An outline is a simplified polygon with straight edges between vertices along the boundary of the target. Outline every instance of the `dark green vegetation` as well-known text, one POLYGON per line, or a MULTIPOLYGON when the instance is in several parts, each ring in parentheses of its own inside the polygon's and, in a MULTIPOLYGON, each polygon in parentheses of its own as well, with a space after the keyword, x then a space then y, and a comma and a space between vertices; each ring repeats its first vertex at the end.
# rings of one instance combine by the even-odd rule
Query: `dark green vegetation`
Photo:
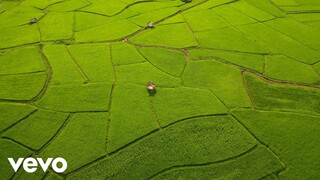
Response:
POLYGON ((316 159, 320 158, 319 148, 320 144, 320 139, 317 137, 320 130, 320 123, 319 125, 320 118, 315 116, 305 115, 293 113, 279 112, 273 112, 250 110, 235 110, 231 113, 246 127, 251 130, 261 142, 268 145, 270 149, 274 151, 283 161, 284 164, 291 164, 287 170, 280 173, 280 178, 282 177, 290 179, 303 179, 308 176, 311 179, 315 179, 320 176, 318 170, 311 167, 320 167, 320 162, 318 161, 310 160, 310 157, 316 159), (257 120, 256 116, 260 119, 257 120))
POLYGON ((22 0, 0 0, 0 179, 192 179, 320 179, 320 170, 320 2, 316 0, 195 0, 188 2, 176 0, 22 0), (8 161, 8 157, 18 158, 28 156, 46 158, 64 157, 68 163, 68 169, 62 174, 56 174, 51 169, 45 173, 40 170, 33 174, 27 174, 21 169, 15 174, 8 161), (146 84, 149 80, 156 84, 156 92, 147 92, 146 84), (38 19, 35 23, 29 23, 32 18, 38 19), (155 27, 147 27, 152 21, 155 27))

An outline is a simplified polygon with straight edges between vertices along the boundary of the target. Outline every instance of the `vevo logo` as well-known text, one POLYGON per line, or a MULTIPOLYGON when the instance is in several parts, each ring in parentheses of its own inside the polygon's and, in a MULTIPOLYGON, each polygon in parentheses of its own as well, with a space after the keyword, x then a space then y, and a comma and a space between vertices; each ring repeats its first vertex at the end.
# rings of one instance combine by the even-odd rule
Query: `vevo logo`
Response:
POLYGON ((44 162, 42 158, 34 158, 30 157, 25 159, 23 158, 19 158, 16 163, 13 158, 8 158, 8 160, 10 163, 15 172, 17 172, 23 161, 23 168, 26 172, 31 173, 37 171, 39 162, 40 166, 44 172, 48 169, 49 165, 51 164, 52 169, 57 173, 63 173, 67 168, 67 163, 65 159, 60 157, 56 158, 53 161, 53 158, 49 158, 44 162), (62 164, 61 165, 61 167, 58 167, 58 163, 62 164))

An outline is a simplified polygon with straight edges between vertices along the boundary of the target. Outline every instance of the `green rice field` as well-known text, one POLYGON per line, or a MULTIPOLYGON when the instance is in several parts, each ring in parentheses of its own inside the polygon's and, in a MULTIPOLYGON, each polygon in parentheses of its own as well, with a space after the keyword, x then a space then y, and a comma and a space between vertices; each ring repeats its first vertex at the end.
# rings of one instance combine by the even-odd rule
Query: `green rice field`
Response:
POLYGON ((227 180, 274 179, 303 180, 320 179, 320 0, 191 0, 94 0, 0 0, 0 179, 44 180, 75 179, 109 179, 113 180, 168 179, 212 179, 227 180), (61 157, 67 161, 69 167, 62 173, 57 173, 50 167, 45 173, 39 166, 36 172, 27 174, 22 165, 16 173, 7 158, 19 159, 28 157, 47 159, 61 157), (153 90, 148 90, 147 82, 155 86, 153 90))

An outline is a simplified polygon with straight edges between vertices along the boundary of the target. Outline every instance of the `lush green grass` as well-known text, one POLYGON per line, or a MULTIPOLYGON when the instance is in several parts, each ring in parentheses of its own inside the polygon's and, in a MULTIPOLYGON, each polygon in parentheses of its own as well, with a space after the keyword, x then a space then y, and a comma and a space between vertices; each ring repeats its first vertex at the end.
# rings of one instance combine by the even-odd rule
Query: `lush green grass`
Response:
POLYGON ((258 2, 254 0, 246 0, 248 3, 264 11, 265 12, 270 14, 276 17, 283 17, 284 15, 284 13, 279 9, 281 8, 278 8, 268 0, 262 0, 258 2))
POLYGON ((41 99, 35 103, 38 107, 52 110, 68 112, 89 111, 105 111, 109 109, 108 104, 110 96, 111 88, 111 83, 98 83, 94 84, 70 85, 50 86, 45 96, 41 99))
POLYGON ((45 175, 45 179, 48 180, 63 180, 63 178, 62 177, 58 175, 53 173, 49 173, 46 177, 45 175))
POLYGON ((39 53, 39 47, 37 46, 31 46, 31 47, 15 49, 14 50, 4 51, 0 54, 0 74, 2 75, 9 74, 30 73, 30 72, 45 71, 46 69, 44 62, 41 58, 40 54, 39 53))
POLYGON ((73 45, 69 46, 59 45, 49 45, 44 47, 44 52, 49 61, 53 71, 52 84, 72 83, 76 83, 78 84, 87 81, 97 82, 114 81, 114 74, 111 61, 110 60, 110 55, 109 46, 106 44, 96 44, 92 45, 73 45))
POLYGON ((259 147, 248 153, 244 155, 226 162, 222 162, 216 163, 190 166, 173 168, 172 170, 169 170, 164 173, 159 175, 154 179, 196 179, 199 177, 207 179, 244 179, 242 180, 251 179, 256 179, 276 172, 284 168, 282 163, 274 156, 272 152, 263 146, 259 146, 259 147))
POLYGON ((187 24, 183 23, 184 24, 173 24, 160 26, 154 29, 150 29, 146 31, 140 35, 132 38, 129 40, 137 44, 146 45, 166 46, 169 47, 180 48, 193 47, 198 45, 196 40, 195 39, 192 35, 192 33, 187 24))
POLYGON ((316 70, 319 75, 320 75, 320 62, 319 62, 313 66, 315 70, 316 70))
POLYGON ((256 4, 262 3, 264 1, 255 2, 254 4, 250 4, 250 2, 244 1, 238 1, 229 5, 231 5, 231 6, 239 11, 244 14, 258 21, 266 21, 275 18, 275 16, 268 12, 261 9, 262 7, 265 8, 268 6, 269 6, 269 4, 266 6, 260 6, 260 9, 256 4))
POLYGON ((58 3, 53 5, 48 8, 48 11, 63 11, 61 12, 66 11, 71 11, 79 9, 86 6, 90 4, 90 2, 83 0, 69 0, 71 1, 67 1, 60 3, 58 3))
POLYGON ((79 31, 95 27, 100 25, 105 24, 119 20, 125 19, 139 14, 136 12, 131 11, 127 10, 127 11, 111 17, 105 16, 102 14, 93 14, 89 12, 85 12, 79 11, 75 12, 75 17, 74 22, 75 20, 75 27, 74 25, 75 31, 79 31))
POLYGON ((221 114, 225 114, 227 111, 226 107, 209 91, 189 88, 158 88, 155 97, 150 96, 144 87, 131 85, 123 85, 121 84, 116 86, 114 90, 112 106, 110 118, 109 147, 108 145, 109 151, 113 151, 126 144, 156 129, 166 126, 184 118, 204 115, 221 114), (123 103, 124 98, 126 103, 124 105, 123 103), (124 114, 123 109, 127 109, 124 114), (180 107, 178 108, 171 108, 173 107, 180 107))
POLYGON ((251 148, 257 143, 253 137, 231 117, 227 116, 219 117, 206 117, 187 120, 165 128, 134 144, 108 158, 93 164, 86 169, 84 169, 72 175, 70 179, 82 179, 86 178, 103 179, 107 178, 118 179, 145 179, 164 169, 186 164, 200 164, 223 160, 243 153, 251 148))
POLYGON ((30 100, 38 95, 42 89, 45 84, 47 77, 46 73, 44 72, 37 72, 39 73, 23 74, 16 74, 12 75, 0 76, 0 85, 1 89, 0 94, 0 99, 11 100, 30 100))
POLYGON ((159 23, 159 25, 165 25, 177 23, 181 23, 185 22, 185 21, 184 17, 180 14, 176 14, 178 15, 175 15, 166 19, 159 23))
POLYGON ((296 82, 306 84, 320 84, 320 79, 319 75, 311 66, 291 59, 283 56, 269 56, 271 57, 266 57, 265 68, 265 74, 269 77, 279 80, 292 82, 296 82), (278 70, 281 69, 281 71, 278 70))
POLYGON ((289 179, 316 179, 319 177, 319 173, 318 169, 320 165, 319 161, 313 161, 320 158, 320 140, 318 137, 319 129, 320 131, 319 117, 292 113, 272 112, 249 110, 236 110, 231 112, 253 133, 264 143, 268 145, 270 149, 274 151, 287 167, 286 170, 280 173, 280 178, 289 179))
POLYGON ((73 24, 72 26, 73 18, 73 13, 68 12, 60 13, 54 12, 50 12, 39 22, 39 26, 41 35, 41 40, 43 41, 56 40, 65 39, 69 39, 71 38, 73 34, 72 29, 73 31, 73 24))
POLYGON ((112 61, 114 65, 122 65, 138 63, 145 62, 146 60, 139 52, 135 46, 130 45, 126 43, 120 42, 122 43, 112 43, 111 47, 112 57, 112 61))
POLYGON ((148 62, 144 62, 144 63, 131 64, 129 65, 115 66, 115 69, 117 77, 118 82, 125 83, 137 84, 145 86, 147 82, 152 81, 155 83, 159 86, 170 87, 174 87, 181 86, 181 79, 180 79, 165 72, 152 65, 152 64, 148 62))
POLYGON ((39 42, 40 40, 40 34, 36 25, 29 26, 27 25, 28 26, 9 27, 4 28, 0 28, 0 35, 1 33, 0 40, 0 48, 6 48, 14 46, 26 44, 39 42))
POLYGON ((7 179, 11 178, 14 174, 14 172, 12 168, 7 159, 9 157, 11 157, 15 159, 23 157, 22 158, 29 156, 32 152, 25 148, 11 141, 3 139, 1 139, 0 142, 0 152, 1 150, 0 157, 0 162, 1 170, 0 168, 1 177, 5 179, 7 179))
POLYGON ((263 47, 258 45, 258 44, 236 29, 232 27, 228 27, 230 28, 226 28, 211 30, 212 31, 199 32, 195 33, 195 36, 198 40, 201 47, 208 48, 212 48, 214 49, 236 51, 246 52, 267 53, 267 52, 263 47))
POLYGON ((110 117, 110 128, 108 134, 108 151, 111 152, 144 135, 158 128, 157 120, 151 107, 151 100, 147 91, 143 86, 119 84, 115 86, 113 95, 112 106, 110 117))
POLYGON ((99 0, 92 0, 89 2, 92 2, 92 5, 88 6, 84 8, 82 8, 83 11, 95 13, 102 14, 108 16, 116 15, 119 12, 124 8, 128 5, 127 4, 121 1, 116 2, 118 3, 113 3, 112 0, 107 0, 103 1, 99 0), (107 4, 108 4, 108 6, 104 5, 107 4))
POLYGON ((199 10, 195 11, 188 11, 183 15, 190 26, 193 32, 206 31, 219 28, 224 28, 229 26, 227 22, 212 10, 199 10))
POLYGON ((127 20, 121 20, 113 22, 107 24, 95 27, 77 32, 75 33, 75 37, 76 41, 81 42, 105 41, 108 40, 116 40, 133 33, 139 30, 139 27, 127 20))
POLYGON ((26 24, 30 19, 30 17, 34 17, 39 18, 44 15, 43 14, 42 12, 40 13, 29 12, 27 13, 16 13, 8 11, 6 12, 4 12, 0 17, 0 26, 1 28, 8 27, 12 27, 26 24))
POLYGON ((249 95, 252 101, 255 108, 269 110, 274 110, 293 111, 309 113, 313 114, 315 113, 320 114, 320 90, 316 88, 298 87, 290 85, 285 84, 281 84, 275 83, 276 84, 266 82, 261 79, 250 74, 245 74, 245 80, 247 84, 248 88, 249 95))
POLYGON ((2 103, 0 103, 0 115, 1 113, 0 120, 1 124, 0 125, 0 132, 7 128, 11 125, 25 117, 35 110, 36 109, 32 107, 24 104, 3 103, 2 103))
POLYGON ((104 155, 105 155, 105 149, 106 133, 108 114, 106 113, 79 113, 71 116, 63 130, 48 146, 39 156, 43 158, 54 157, 61 157, 65 158, 68 163, 68 168, 65 173, 72 171, 79 167, 104 155))
POLYGON ((81 73, 81 71, 78 66, 74 63, 72 58, 67 50, 65 45, 46 45, 43 49, 44 54, 49 61, 51 67, 53 71, 51 83, 54 84, 76 83, 81 83, 85 82, 85 80, 81 73))
POLYGON ((176 7, 171 7, 173 8, 167 8, 158 10, 145 13, 141 14, 137 16, 135 16, 131 18, 129 18, 130 21, 142 27, 146 27, 147 26, 149 22, 157 22, 163 18, 164 17, 169 16, 178 12, 180 9, 176 7))
POLYGON ((249 99, 247 94, 246 94, 244 85, 242 80, 240 71, 236 68, 219 62, 215 60, 203 60, 199 61, 195 61, 189 62, 184 73, 183 78, 184 85, 192 87, 205 88, 210 90, 223 102, 229 107, 249 107, 250 105, 249 99))
POLYGON ((74 45, 68 46, 68 50, 70 51, 71 55, 76 61, 80 69, 84 72, 90 82, 97 82, 114 81, 115 76, 114 73, 111 61, 110 60, 110 49, 108 45, 106 44, 92 44, 94 45, 88 44, 85 44, 81 45, 74 45))
POLYGON ((245 68, 254 70, 261 73, 263 71, 264 65, 264 57, 261 55, 245 53, 235 52, 227 52, 219 50, 201 49, 193 49, 188 51, 188 52, 192 59, 196 60, 207 59, 215 59, 228 62, 245 68))
MULTIPOLYGON (((177 7, 184 4, 183 2, 179 1, 157 1, 159 2, 154 2, 138 3, 134 5, 133 5, 128 9, 139 13, 140 13, 144 14, 150 12, 152 12, 163 9, 167 9, 173 7, 177 7)), ((138 1, 140 0, 125 0, 130 2, 127 3, 139 2, 138 1)))
POLYGON ((277 19, 270 21, 266 22, 266 26, 267 25, 284 34, 291 37, 301 43, 312 49, 319 51, 320 49, 320 40, 319 31, 313 28, 288 18, 284 19, 277 19), (302 33, 296 33, 298 32, 304 32, 302 33), (305 34, 309 34, 306 37, 305 34))
POLYGON ((264 24, 260 23, 255 23, 257 24, 252 24, 243 26, 239 26, 238 29, 242 32, 246 34, 257 42, 262 46, 266 48, 274 54, 282 54, 290 57, 298 61, 310 64, 317 62, 320 57, 320 53, 310 48, 279 32, 271 28, 264 24))
POLYGON ((151 64, 165 72, 172 75, 176 77, 180 77, 183 71, 186 64, 185 56, 183 53, 163 48, 139 48, 139 50, 142 54, 151 64))
POLYGON ((3 137, 7 137, 12 139, 25 145, 33 149, 39 150, 43 146, 48 142, 63 124, 68 115, 60 113, 47 111, 38 111, 33 114, 23 121, 7 131, 3 135, 3 137))
POLYGON ((254 19, 240 12, 236 9, 231 6, 233 5, 227 5, 225 6, 221 6, 213 9, 213 11, 219 15, 221 17, 226 20, 229 24, 236 25, 242 25, 255 23, 258 22, 254 19))
POLYGON ((227 114, 227 109, 212 92, 203 89, 189 88, 182 87, 180 88, 158 88, 156 95, 152 99, 153 107, 155 111, 156 115, 159 120, 161 126, 166 126, 184 118, 193 117, 204 115, 223 114, 227 114))
POLYGON ((187 3, 180 0, 0 0, 0 179, 106 179, 217 179, 320 179, 319 167, 320 67, 320 2, 316 0, 197 0, 187 3), (68 170, 62 174, 55 173, 52 168, 43 173, 39 167, 36 173, 27 174, 22 167, 15 175, 6 158, 28 157, 49 158, 64 157, 68 163, 68 170), (146 90, 148 81, 155 83, 155 91, 146 90), (153 26, 148 27, 148 22, 153 22, 153 26), (36 22, 29 21, 36 17, 36 22))

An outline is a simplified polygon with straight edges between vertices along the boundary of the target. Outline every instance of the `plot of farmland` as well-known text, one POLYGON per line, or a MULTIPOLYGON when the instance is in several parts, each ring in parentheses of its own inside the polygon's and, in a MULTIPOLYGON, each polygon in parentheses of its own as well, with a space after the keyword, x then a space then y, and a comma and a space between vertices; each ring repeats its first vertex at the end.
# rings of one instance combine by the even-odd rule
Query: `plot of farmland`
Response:
POLYGON ((73 0, 0 0, 0 179, 195 179, 320 179, 320 0, 191 0, 73 0), (50 158, 63 157, 68 163, 67 170, 59 174, 50 169, 44 173, 40 167, 35 173, 26 173, 22 167, 15 173, 7 159, 10 157, 16 159, 30 157, 50 158), (147 90, 147 82, 154 82, 155 90, 147 90))

